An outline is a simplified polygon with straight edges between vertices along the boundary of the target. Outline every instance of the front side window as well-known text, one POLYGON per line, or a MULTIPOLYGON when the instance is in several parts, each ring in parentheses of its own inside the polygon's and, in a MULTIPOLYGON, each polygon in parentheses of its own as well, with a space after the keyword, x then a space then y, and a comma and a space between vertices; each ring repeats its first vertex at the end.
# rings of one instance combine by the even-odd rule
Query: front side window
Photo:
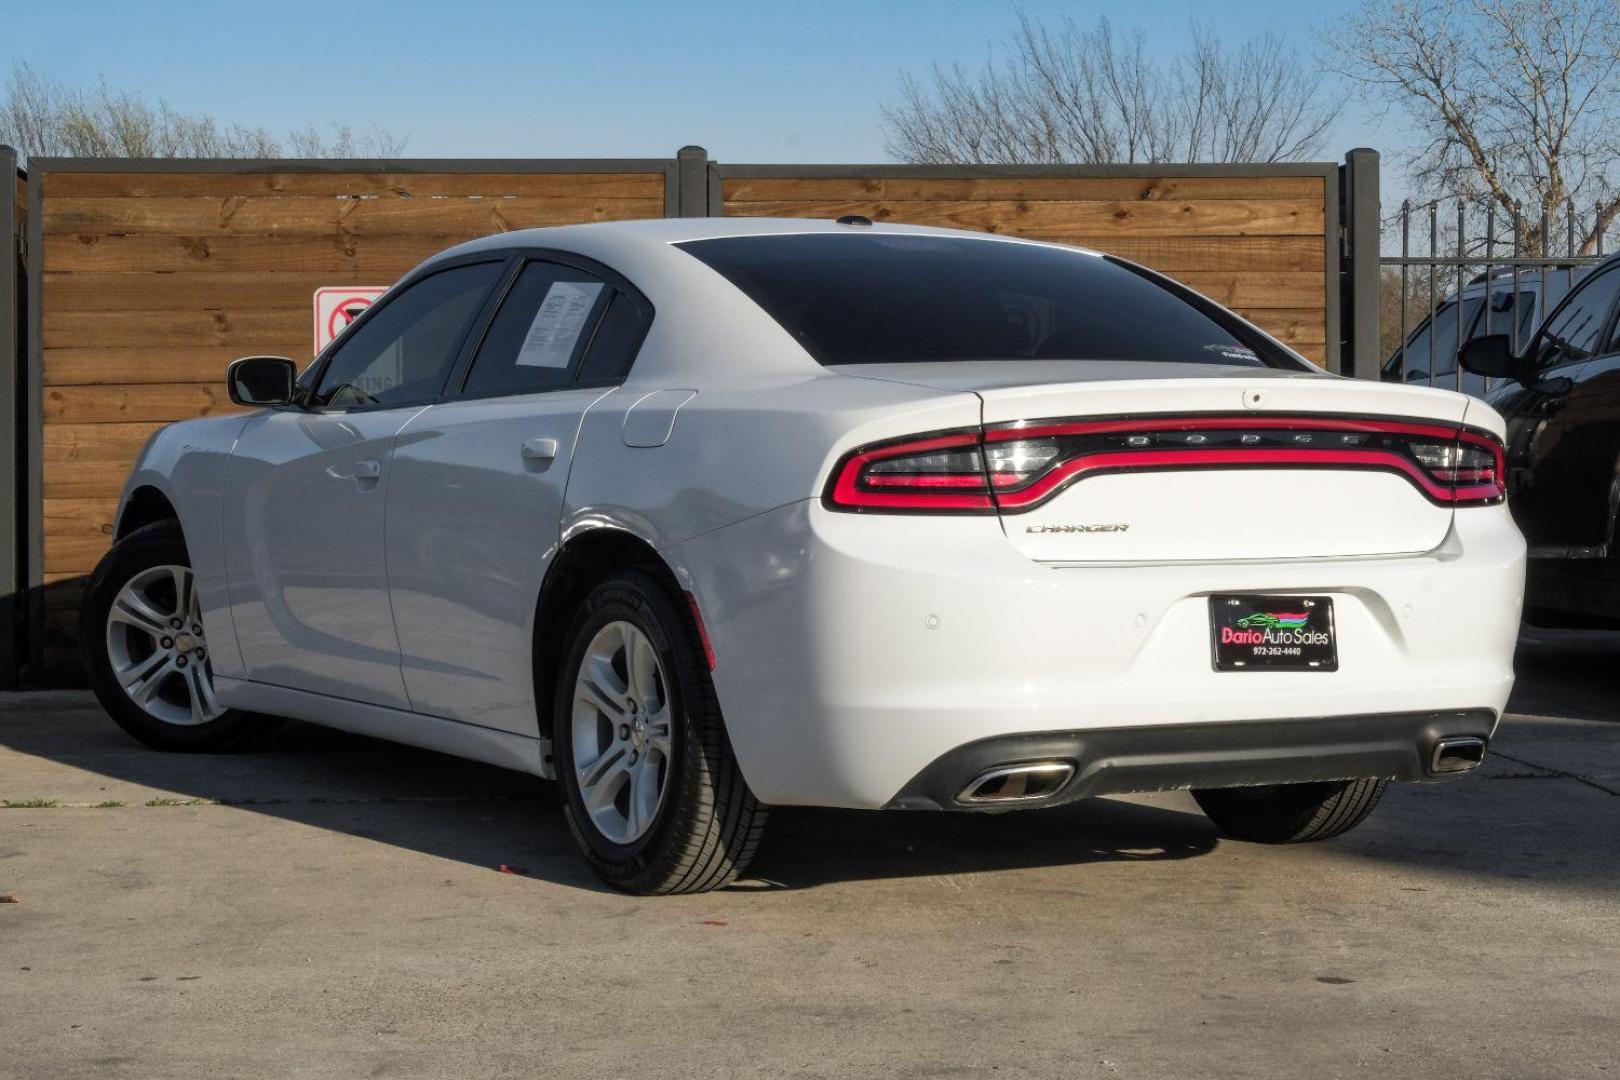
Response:
POLYGON ((815 359, 823 365, 954 361, 1081 360, 1089 361, 1141 361, 1297 368, 1301 363, 1211 306, 1189 299, 1118 260, 1059 248, 968 238, 884 234, 850 235, 818 233, 715 238, 677 245, 724 276, 777 321, 815 359))
POLYGON ((501 262, 488 262, 442 270, 411 285, 359 326, 337 346, 310 400, 310 405, 337 408, 418 404, 436 399, 467 333, 501 271, 501 262))
POLYGON ((1531 346, 1530 357, 1537 369, 1588 359, 1599 352, 1599 338, 1610 310, 1620 292, 1620 273, 1611 268, 1591 277, 1576 290, 1550 318, 1531 346))

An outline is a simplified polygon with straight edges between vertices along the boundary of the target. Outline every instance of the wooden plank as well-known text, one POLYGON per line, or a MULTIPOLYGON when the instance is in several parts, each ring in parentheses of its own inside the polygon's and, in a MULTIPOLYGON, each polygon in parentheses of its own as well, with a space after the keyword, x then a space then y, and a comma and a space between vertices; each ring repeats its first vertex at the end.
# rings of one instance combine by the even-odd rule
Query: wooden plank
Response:
POLYGON ((474 234, 373 236, 333 235, 321 237, 60 236, 44 237, 43 264, 44 271, 280 271, 314 273, 347 272, 383 283, 396 280, 423 260, 453 245, 477 238, 474 234))
POLYGON ((662 203, 664 184, 663 171, 640 173, 255 173, 214 173, 192 172, 151 173, 49 172, 43 175, 43 193, 48 198, 83 196, 87 197, 268 196, 295 197, 380 196, 419 198, 466 195, 581 198, 654 199, 662 203))
POLYGON ((244 271, 106 272, 52 272, 42 275, 46 311, 59 312, 124 310, 186 310, 255 307, 307 310, 312 320, 315 289, 330 285, 390 285, 393 280, 376 280, 349 268, 324 272, 244 271))
POLYGON ((165 425, 158 422, 119 424, 83 424, 53 423, 44 425, 42 464, 43 494, 46 499, 85 498, 117 498, 135 458, 152 434, 165 425))
POLYGON ((43 316, 43 348, 130 347, 157 348, 161 347, 230 346, 244 350, 244 354, 263 351, 271 342, 310 341, 312 316, 310 309, 263 309, 164 311, 54 311, 47 306, 43 316))
MULTIPOLYGON (((96 385, 111 383, 177 383, 223 381, 225 369, 231 361, 245 355, 241 347, 229 346, 48 348, 43 351, 44 384, 50 386, 96 385)), ((267 339, 253 354, 290 356, 302 366, 310 360, 311 341, 307 332, 297 341, 267 339)))
POLYGON ((483 234, 596 221, 621 220, 663 216, 663 198, 627 200, 580 198, 469 197, 397 198, 257 198, 236 196, 220 198, 208 197, 119 199, 59 197, 44 201, 41 225, 46 236, 87 234, 216 236, 231 235, 325 236, 338 232, 360 235, 418 234, 423 232, 483 234))
POLYGON ((906 200, 1078 201, 1255 199, 1324 199, 1324 178, 1317 176, 1279 177, 1229 177, 1067 178, 725 178, 723 199, 730 214, 732 204, 787 201, 906 200))
POLYGON ((733 204, 728 212, 744 216, 776 216, 832 219, 851 214, 865 215, 873 220, 960 228, 1024 237, 1139 235, 1178 236, 1205 235, 1323 235, 1325 217, 1323 200, 1259 200, 1046 202, 1036 201, 941 200, 850 201, 844 202, 768 201, 733 204))
POLYGON ((116 497, 99 499, 61 499, 47 498, 42 500, 41 518, 44 531, 44 571, 53 574, 80 574, 90 572, 112 544, 113 520, 116 514, 118 501, 116 497))
POLYGON ((1046 239, 1108 253, 1169 273, 1191 270, 1307 271, 1324 272, 1327 268, 1325 245, 1322 236, 1152 237, 1108 236, 1053 236, 1046 239))
POLYGON ((1325 342, 1325 312, 1321 309, 1288 309, 1236 308, 1237 313, 1291 345, 1310 344, 1321 344, 1325 342))
POLYGON ((1186 271, 1169 276, 1225 306, 1255 308, 1311 308, 1325 304, 1325 275, 1320 273, 1221 272, 1204 272, 1186 271))
POLYGON ((210 383, 47 387, 44 392, 43 413, 45 423, 68 422, 85 424, 154 421, 172 421, 242 411, 230 401, 222 383, 210 383))

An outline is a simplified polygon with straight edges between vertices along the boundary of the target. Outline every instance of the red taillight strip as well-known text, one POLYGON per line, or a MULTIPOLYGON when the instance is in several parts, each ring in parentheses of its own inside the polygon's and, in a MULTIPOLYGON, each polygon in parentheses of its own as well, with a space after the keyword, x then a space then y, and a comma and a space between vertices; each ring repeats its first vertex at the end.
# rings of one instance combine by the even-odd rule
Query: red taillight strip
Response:
MULTIPOLYGON (((840 507, 858 509, 990 511, 994 509, 982 475, 965 478, 982 487, 979 493, 947 493, 935 491, 919 492, 915 489, 937 486, 933 476, 894 476, 878 482, 896 487, 909 482, 906 491, 880 492, 863 490, 859 485, 862 471, 869 464, 895 457, 925 453, 936 450, 977 446, 980 438, 978 432, 962 432, 921 439, 897 442, 857 451, 849 456, 839 465, 831 496, 832 503, 840 507)), ((875 477, 868 475, 865 482, 872 484, 875 477)))
POLYGON ((1205 417, 1188 416, 1024 424, 1014 424, 986 429, 985 442, 996 442, 1043 437, 1188 430, 1229 430, 1233 429, 1321 431, 1326 432, 1401 434, 1449 440, 1459 437, 1459 428, 1407 421, 1307 416, 1227 416, 1205 417))
POLYGON ((1388 448, 1187 447, 1096 451, 1061 461, 1017 491, 1002 490, 1022 481, 1010 474, 862 474, 867 465, 890 458, 977 445, 981 438, 978 432, 954 432, 858 449, 841 461, 827 503, 838 508, 902 511, 1019 512, 1031 509, 1071 483, 1090 476, 1120 471, 1199 469, 1209 467, 1252 467, 1377 469, 1402 474, 1432 500, 1443 505, 1494 503, 1505 497, 1505 448, 1493 435, 1475 430, 1417 421, 1295 415, 1291 416, 1183 416, 1017 423, 984 430, 983 443, 1050 437, 1203 430, 1292 430, 1301 432, 1382 434, 1457 443, 1489 451, 1494 465, 1492 470, 1460 469, 1449 485, 1404 454, 1388 448))
POLYGON ((1434 501, 1445 504, 1497 497, 1495 486, 1452 489, 1433 480, 1415 462, 1393 451, 1341 449, 1328 450, 1260 449, 1247 450, 1219 448, 1104 452, 1070 459, 1044 474, 1027 488, 1014 493, 998 492, 997 499, 1002 510, 1014 512, 1029 509, 1072 481, 1109 472, 1156 470, 1185 470, 1212 467, 1295 467, 1368 468, 1402 473, 1434 501))

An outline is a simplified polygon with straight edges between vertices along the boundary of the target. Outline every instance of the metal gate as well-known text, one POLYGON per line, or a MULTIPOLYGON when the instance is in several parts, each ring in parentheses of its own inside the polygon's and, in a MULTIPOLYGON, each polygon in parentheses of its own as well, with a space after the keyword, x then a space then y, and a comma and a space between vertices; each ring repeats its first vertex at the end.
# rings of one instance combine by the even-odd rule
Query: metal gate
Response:
POLYGON ((1597 211, 1585 216, 1569 201, 1558 214, 1547 210, 1532 220, 1519 208, 1503 214, 1494 202, 1458 199, 1421 204, 1404 202, 1390 224, 1387 242, 1400 253, 1380 256, 1380 303, 1385 320, 1380 346, 1383 379, 1485 394, 1494 381, 1463 371, 1457 362, 1459 348, 1474 338, 1490 334, 1509 334, 1515 353, 1527 345, 1536 327, 1592 266, 1605 257, 1603 232, 1592 227, 1597 211))

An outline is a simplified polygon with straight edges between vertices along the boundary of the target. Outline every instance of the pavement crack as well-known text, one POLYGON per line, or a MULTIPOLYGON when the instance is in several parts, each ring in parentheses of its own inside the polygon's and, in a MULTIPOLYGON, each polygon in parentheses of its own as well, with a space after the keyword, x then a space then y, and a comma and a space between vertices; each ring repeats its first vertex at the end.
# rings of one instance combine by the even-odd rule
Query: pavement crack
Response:
POLYGON ((1573 780, 1612 796, 1620 796, 1620 790, 1575 773, 1523 759, 1492 748, 1492 755, 1526 767, 1542 770, 1557 777, 1573 780))

